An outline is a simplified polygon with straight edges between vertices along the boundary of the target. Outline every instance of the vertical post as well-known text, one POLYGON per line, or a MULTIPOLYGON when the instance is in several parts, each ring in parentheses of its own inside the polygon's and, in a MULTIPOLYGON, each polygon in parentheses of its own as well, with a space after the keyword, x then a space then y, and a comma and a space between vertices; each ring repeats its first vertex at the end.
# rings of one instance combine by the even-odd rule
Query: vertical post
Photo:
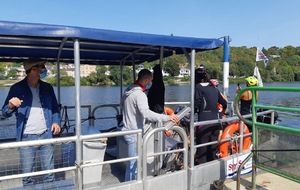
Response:
POLYGON ((224 44, 223 48, 224 46, 223 59, 223 93, 228 99, 229 93, 229 50, 230 52, 229 45, 229 36, 225 36, 224 39, 224 44))
MULTIPOLYGON (((123 76, 123 62, 120 62, 120 105, 122 101, 123 91, 123 78, 122 80, 123 76)), ((121 115, 122 113, 122 109, 123 109, 121 105, 120 110, 121 115)))
MULTIPOLYGON (((154 134, 154 153, 165 151, 165 145, 163 136, 163 132, 161 131, 159 132, 154 134)), ((161 155, 159 156, 155 156, 154 159, 154 174, 156 177, 159 173, 159 169, 161 168, 163 159, 164 159, 165 155, 161 155)), ((160 48, 160 58, 159 62, 161 70, 163 67, 164 51, 164 47, 162 45, 160 48)), ((161 122, 160 122, 156 124, 156 127, 163 127, 161 122)))
POLYGON ((132 62, 133 74, 133 78, 135 82, 136 80, 136 71, 135 58, 133 53, 132 58, 132 62))
POLYGON ((64 37, 59 47, 59 49, 57 57, 57 89, 58 103, 60 107, 61 105, 61 98, 60 83, 60 58, 63 47, 66 42, 68 38, 66 37, 64 37))
POLYGON ((160 49, 160 68, 163 69, 163 65, 164 51, 164 46, 161 46, 160 49))
POLYGON ((57 95, 58 103, 60 107, 61 110, 61 98, 60 83, 60 63, 58 59, 57 61, 57 78, 56 76, 57 80, 57 95))
MULTIPOLYGON (((143 157, 143 152, 141 151, 146 150, 147 150, 146 148, 144 149, 142 148, 143 134, 141 133, 137 133, 137 157, 138 155, 137 164, 137 181, 140 181, 142 178, 142 172, 146 172, 146 177, 147 175, 147 169, 146 171, 142 171, 142 160, 145 159, 147 160, 147 156, 145 157, 143 157)), ((147 164, 147 161, 146 162, 147 164)), ((145 181, 144 182, 145 184, 145 181)))
POLYGON ((195 84, 195 71, 194 73, 195 67, 195 49, 193 49, 191 53, 191 58, 190 62, 191 64, 190 71, 191 69, 190 76, 190 93, 191 91, 190 98, 190 106, 191 110, 190 119, 190 145, 191 149, 190 154, 190 163, 192 169, 194 166, 194 151, 195 153, 194 146, 194 140, 193 140, 195 135, 194 132, 194 112, 195 114, 194 106, 194 102, 195 84))
POLYGON ((76 170, 77 178, 77 189, 79 190, 83 189, 83 173, 81 168, 82 158, 83 153, 82 152, 82 143, 80 139, 81 133, 81 116, 80 111, 81 106, 80 99, 80 50, 79 39, 75 39, 74 44, 74 55, 75 75, 75 100, 76 124, 76 160, 77 172, 76 170))
POLYGON ((257 155, 257 151, 254 151, 259 149, 258 148, 258 134, 256 126, 255 127, 256 122, 256 118, 257 114, 256 109, 257 96, 256 92, 258 92, 255 90, 251 90, 252 94, 252 143, 253 145, 252 150, 254 150, 253 155, 252 166, 252 189, 256 189, 256 175, 257 175, 256 171, 257 155))

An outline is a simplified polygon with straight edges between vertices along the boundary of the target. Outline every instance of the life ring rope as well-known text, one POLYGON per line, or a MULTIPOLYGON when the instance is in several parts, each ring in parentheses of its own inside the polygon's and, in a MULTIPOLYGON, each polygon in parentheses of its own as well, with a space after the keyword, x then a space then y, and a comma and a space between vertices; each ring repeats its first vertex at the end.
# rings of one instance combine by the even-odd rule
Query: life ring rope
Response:
MULTIPOLYGON (((232 153, 237 153, 239 150, 239 145, 237 141, 235 145, 229 141, 224 141, 226 142, 221 142, 219 146, 220 156, 220 158, 223 158, 229 156, 228 149, 230 149, 234 152, 232 153)), ((234 133, 239 132, 240 128, 240 123, 238 122, 234 122, 226 127, 223 132, 221 138, 221 140, 224 140, 233 136, 234 136, 234 133)), ((251 145, 251 136, 247 136, 243 138, 243 146, 242 148, 243 152, 249 150, 251 145)), ((244 135, 246 135, 250 133, 250 132, 247 126, 244 123, 244 135)))

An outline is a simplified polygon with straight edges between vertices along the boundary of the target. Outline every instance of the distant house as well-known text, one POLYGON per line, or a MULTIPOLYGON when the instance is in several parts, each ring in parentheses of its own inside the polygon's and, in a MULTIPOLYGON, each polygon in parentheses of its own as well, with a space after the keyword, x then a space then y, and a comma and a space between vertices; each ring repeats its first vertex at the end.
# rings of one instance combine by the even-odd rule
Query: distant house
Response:
MULTIPOLYGON (((80 67, 80 75, 81 77, 85 77, 89 76, 92 72, 96 72, 96 67, 95 65, 91 65, 81 64, 80 67)), ((66 71, 67 75, 70 76, 74 78, 75 76, 75 70, 74 65, 70 64, 69 65, 61 66, 60 70, 61 69, 65 71, 66 71)))
MULTIPOLYGON (((139 67, 136 69, 136 73, 139 73, 143 68, 144 70, 144 65, 141 64, 137 66, 139 67)), ((162 70, 162 76, 165 77, 170 76, 170 74, 166 71, 162 70)), ((153 69, 152 68, 148 70, 152 71, 150 72, 153 72, 153 69)))
POLYGON ((279 55, 269 55, 270 57, 275 59, 276 58, 281 58, 281 56, 279 55))
POLYGON ((167 72, 163 70, 162 71, 163 78, 164 77, 170 76, 171 75, 167 72))
POLYGON ((181 68, 179 72, 179 75, 176 77, 180 78, 184 78, 186 76, 190 76, 190 69, 186 68, 181 68))
POLYGON ((23 67, 24 66, 18 67, 11 67, 7 66, 6 65, 5 70, 3 74, 5 76, 7 76, 10 70, 15 70, 16 72, 16 77, 13 79, 17 79, 19 80, 23 79, 26 75, 25 71, 23 67))
POLYGON ((23 67, 22 65, 22 67, 18 67, 14 68, 17 72, 16 77, 18 78, 16 79, 20 79, 19 80, 24 78, 26 75, 25 69, 23 67))

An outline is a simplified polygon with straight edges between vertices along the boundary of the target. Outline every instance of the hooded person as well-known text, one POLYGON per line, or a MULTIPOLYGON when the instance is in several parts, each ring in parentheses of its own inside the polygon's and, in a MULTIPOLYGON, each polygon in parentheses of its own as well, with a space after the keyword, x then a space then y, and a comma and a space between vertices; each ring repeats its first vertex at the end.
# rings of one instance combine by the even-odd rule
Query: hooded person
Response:
POLYGON ((151 110, 157 113, 162 113, 164 112, 165 92, 165 88, 163 80, 162 71, 159 64, 157 64, 157 65, 153 67, 153 76, 152 87, 149 89, 148 94, 148 102, 150 110, 151 110))

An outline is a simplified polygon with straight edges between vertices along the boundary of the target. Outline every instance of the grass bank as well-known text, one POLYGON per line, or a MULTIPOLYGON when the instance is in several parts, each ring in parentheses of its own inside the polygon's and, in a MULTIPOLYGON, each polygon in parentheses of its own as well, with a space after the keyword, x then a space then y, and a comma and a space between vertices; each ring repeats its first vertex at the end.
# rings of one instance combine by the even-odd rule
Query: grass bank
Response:
POLYGON ((0 80, 0 86, 3 86, 1 87, 6 86, 10 86, 15 83, 19 81, 20 80, 0 80))

